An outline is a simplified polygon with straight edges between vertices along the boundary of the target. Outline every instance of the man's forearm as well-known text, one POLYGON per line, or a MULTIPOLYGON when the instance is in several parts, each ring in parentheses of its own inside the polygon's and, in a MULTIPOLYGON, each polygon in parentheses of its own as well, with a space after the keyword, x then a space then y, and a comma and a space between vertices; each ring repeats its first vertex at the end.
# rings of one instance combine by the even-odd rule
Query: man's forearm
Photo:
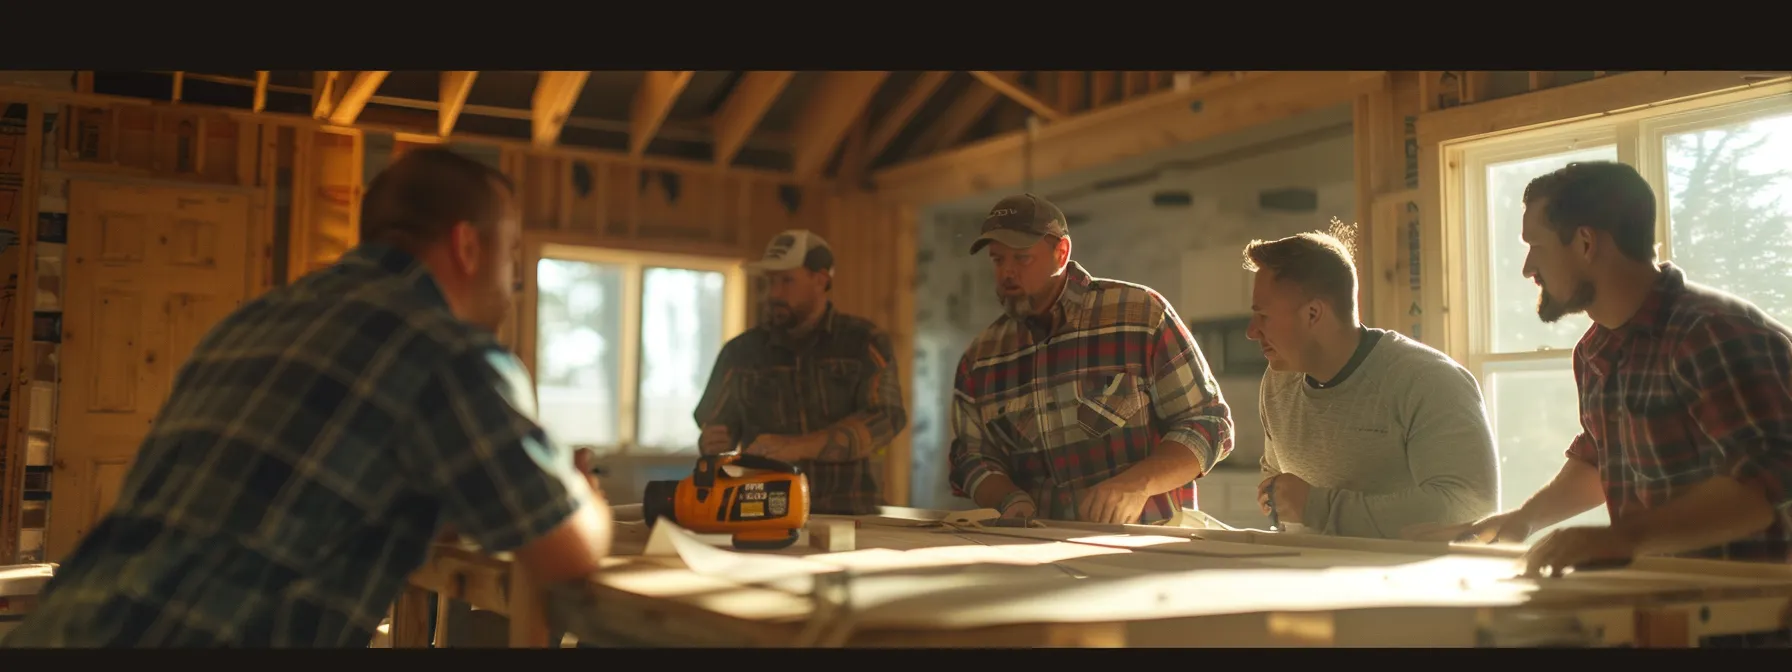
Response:
POLYGON ((823 463, 843 463, 867 459, 873 456, 879 448, 886 446, 894 439, 896 425, 892 420, 894 413, 883 408, 854 414, 820 430, 797 437, 803 455, 808 459, 823 463))
POLYGON ((1612 526, 1613 530, 1635 541, 1638 555, 1682 553, 1717 546, 1764 530, 1773 524, 1776 512, 1766 496, 1759 488, 1720 474, 1699 483, 1665 504, 1630 516, 1612 526))
POLYGON ((1007 475, 998 473, 987 476, 972 495, 973 501, 980 507, 1000 510, 1002 504, 1011 494, 1022 491, 1007 475))
POLYGON ((1571 457, 1551 482, 1534 494, 1520 508, 1521 514, 1530 524, 1531 529, 1535 530, 1550 526, 1573 517, 1604 503, 1605 497, 1596 467, 1571 457))
POLYGON ((1203 466, 1194 449, 1181 443, 1162 440, 1149 456, 1127 468, 1112 478, 1130 489, 1144 492, 1148 495, 1154 495, 1170 491, 1187 484, 1204 474, 1203 466))

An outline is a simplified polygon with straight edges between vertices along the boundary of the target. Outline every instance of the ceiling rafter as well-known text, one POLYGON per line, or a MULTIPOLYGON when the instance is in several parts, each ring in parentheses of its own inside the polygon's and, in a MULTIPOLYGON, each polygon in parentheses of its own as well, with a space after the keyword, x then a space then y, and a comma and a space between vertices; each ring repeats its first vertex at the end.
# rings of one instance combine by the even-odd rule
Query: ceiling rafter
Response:
POLYGON ((629 156, 638 158, 642 156, 694 74, 694 71, 647 71, 631 105, 629 148, 629 156))
POLYGON ((714 157, 717 164, 723 166, 730 165, 755 129, 795 75, 795 71, 749 71, 741 74, 741 79, 715 116, 712 125, 714 137, 714 157))

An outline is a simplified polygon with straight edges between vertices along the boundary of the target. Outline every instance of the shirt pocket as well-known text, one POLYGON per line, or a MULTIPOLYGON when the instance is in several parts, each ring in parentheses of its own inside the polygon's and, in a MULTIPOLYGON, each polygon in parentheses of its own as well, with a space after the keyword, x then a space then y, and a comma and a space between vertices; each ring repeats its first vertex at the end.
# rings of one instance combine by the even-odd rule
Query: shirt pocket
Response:
POLYGON ((749 371, 740 375, 740 398, 747 426, 775 433, 789 432, 786 428, 790 421, 790 414, 787 410, 789 398, 793 392, 786 383, 789 378, 784 371, 749 371))
POLYGON ((1076 425, 1090 438, 1099 438, 1121 428, 1142 424, 1147 418, 1148 398, 1141 378, 1128 371, 1089 372, 1078 378, 1074 385, 1074 410, 1076 425))
POLYGON ((1010 399, 984 403, 979 407, 980 418, 986 437, 1011 455, 1019 459, 1039 453, 1046 448, 1046 442, 1042 439, 1039 413, 1030 394, 1022 394, 1010 399))
POLYGON ((858 394, 864 366, 861 362, 844 359, 831 359, 819 361, 818 374, 821 399, 824 410, 829 416, 828 422, 834 422, 858 410, 858 394))

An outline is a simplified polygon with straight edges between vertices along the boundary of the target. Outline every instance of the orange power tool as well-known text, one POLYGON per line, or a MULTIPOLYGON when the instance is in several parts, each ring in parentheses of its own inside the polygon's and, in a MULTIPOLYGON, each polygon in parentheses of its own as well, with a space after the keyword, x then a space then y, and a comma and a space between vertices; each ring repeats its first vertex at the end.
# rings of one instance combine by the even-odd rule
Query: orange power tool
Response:
POLYGON ((643 501, 643 516, 650 525, 665 517, 691 531, 704 534, 731 534, 734 548, 745 550, 776 550, 789 547, 797 541, 810 516, 810 496, 808 479, 797 466, 762 456, 733 452, 700 457, 690 477, 677 481, 651 481, 646 486, 643 501), (744 470, 739 477, 729 475, 722 467, 731 465, 744 470))

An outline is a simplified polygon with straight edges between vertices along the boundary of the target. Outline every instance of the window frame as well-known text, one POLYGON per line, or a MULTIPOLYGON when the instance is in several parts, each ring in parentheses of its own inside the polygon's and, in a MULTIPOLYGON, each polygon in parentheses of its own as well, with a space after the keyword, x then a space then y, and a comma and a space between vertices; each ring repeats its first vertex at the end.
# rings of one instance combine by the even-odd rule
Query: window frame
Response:
MULTIPOLYGON (((1504 371, 1561 370, 1567 377, 1573 348, 1546 348, 1525 352, 1495 352, 1492 346, 1493 320, 1489 249, 1491 243, 1485 198, 1487 167, 1492 164, 1529 159, 1604 145, 1614 145, 1619 161, 1636 167, 1655 191, 1657 199, 1656 239, 1658 260, 1673 260, 1668 184, 1663 145, 1668 135, 1725 126, 1754 119, 1792 113, 1792 83, 1782 83, 1739 91, 1697 97, 1610 114, 1518 129, 1495 134, 1439 143, 1445 170, 1441 187, 1443 251, 1452 258, 1463 260, 1463 273, 1445 276, 1445 291, 1451 305, 1463 307, 1446 314, 1447 329, 1464 336, 1449 353, 1474 374, 1488 403, 1489 421, 1496 434, 1499 428, 1492 373, 1504 371)), ((1560 453, 1568 448, 1564 445, 1536 448, 1560 453)), ((1517 503, 1501 502, 1507 508, 1517 503)))
POLYGON ((637 445, 638 436, 642 315, 645 271, 650 268, 671 268, 722 273, 724 280, 721 340, 723 344, 746 330, 748 280, 743 259, 737 255, 673 253, 622 248, 600 241, 524 232, 521 269, 523 289, 515 315, 516 353, 529 372, 532 388, 539 400, 540 391, 536 371, 539 299, 538 276, 539 261, 546 258, 614 265, 623 268, 623 309, 619 366, 617 444, 597 447, 620 457, 635 454, 658 456, 677 454, 678 448, 664 450, 637 445))

